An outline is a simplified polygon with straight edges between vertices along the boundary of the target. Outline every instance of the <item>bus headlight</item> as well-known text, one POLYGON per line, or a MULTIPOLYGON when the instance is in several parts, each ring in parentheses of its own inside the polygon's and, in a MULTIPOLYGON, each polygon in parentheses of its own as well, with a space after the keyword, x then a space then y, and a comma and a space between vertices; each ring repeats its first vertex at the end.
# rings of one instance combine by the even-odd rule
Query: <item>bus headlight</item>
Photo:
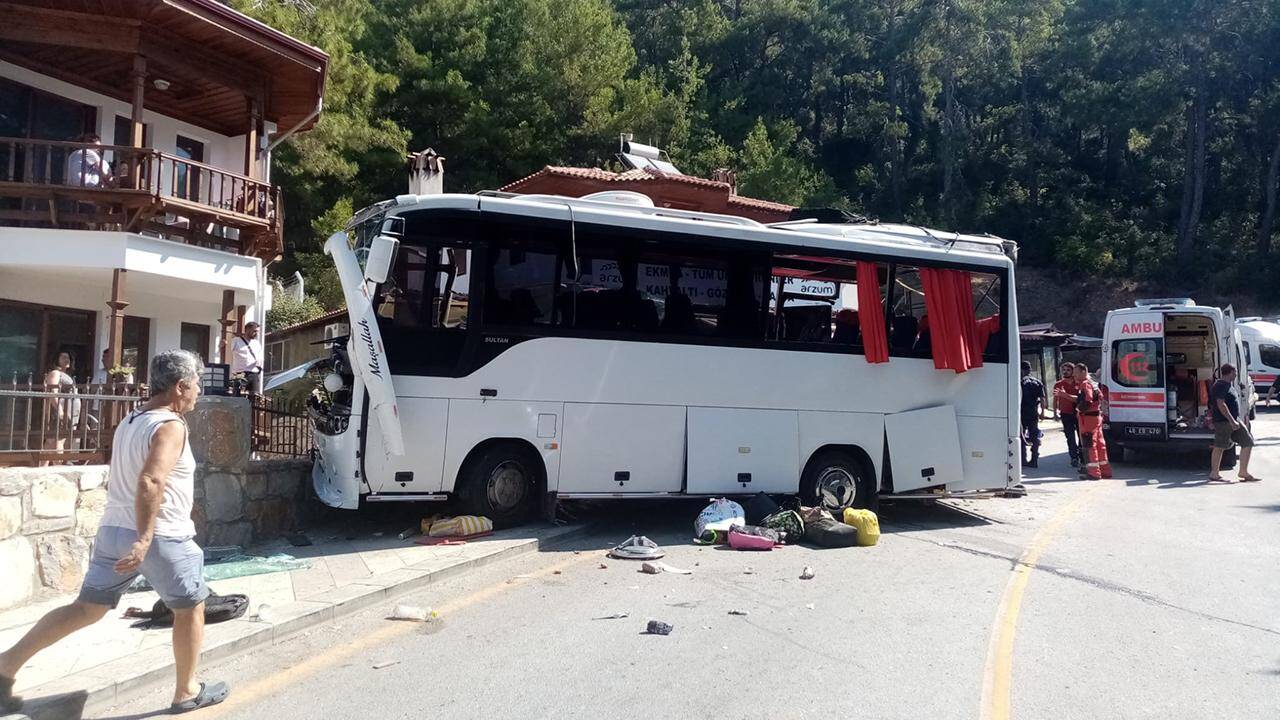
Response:
POLYGON ((335 372, 331 372, 324 377, 323 384, 325 389, 331 393, 335 393, 344 387, 344 382, 341 376, 335 372))

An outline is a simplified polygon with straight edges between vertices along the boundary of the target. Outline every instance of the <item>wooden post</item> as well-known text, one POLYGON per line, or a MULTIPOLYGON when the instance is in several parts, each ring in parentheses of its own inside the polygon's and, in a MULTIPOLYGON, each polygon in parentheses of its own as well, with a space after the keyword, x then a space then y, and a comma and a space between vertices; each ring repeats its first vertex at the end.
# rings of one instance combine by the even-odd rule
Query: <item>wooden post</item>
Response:
POLYGON ((219 323, 222 328, 222 341, 220 357, 222 363, 231 363, 231 345, 236 332, 235 305, 235 294, 233 290, 223 290, 222 313, 219 323))
POLYGON ((109 345, 110 351, 109 362, 112 368, 121 365, 122 353, 124 311, 130 303, 125 300, 126 288, 126 270, 117 268, 113 272, 112 293, 111 300, 106 303, 110 309, 109 345))
POLYGON ((236 309, 236 334, 244 334, 245 318, 247 313, 247 309, 245 305, 238 305, 236 309))
MULTIPOLYGON (((144 147, 145 139, 143 116, 147 73, 146 68, 146 58, 141 55, 135 55, 131 75, 133 90, 131 112, 131 146, 140 149, 144 147)), ((135 153, 132 162, 130 178, 134 189, 141 189, 143 180, 143 157, 141 153, 135 153)))
POLYGON ((257 179, 258 175, 256 171, 257 164, 259 129, 261 111, 259 101, 255 98, 247 98, 249 110, 249 123, 246 135, 244 161, 244 174, 250 178, 257 179))

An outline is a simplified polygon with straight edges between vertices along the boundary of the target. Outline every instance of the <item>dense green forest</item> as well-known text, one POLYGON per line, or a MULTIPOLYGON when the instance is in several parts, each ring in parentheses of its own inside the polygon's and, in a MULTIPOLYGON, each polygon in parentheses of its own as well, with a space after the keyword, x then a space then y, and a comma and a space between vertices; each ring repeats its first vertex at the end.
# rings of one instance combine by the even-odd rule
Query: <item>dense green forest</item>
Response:
POLYGON ((1280 296, 1267 276, 1280 268, 1274 241, 1280 168, 1280 3, 1275 0, 233 0, 232 5, 326 50, 332 57, 325 112, 316 129, 279 152, 275 176, 287 192, 289 260, 311 278, 321 304, 340 302, 324 280, 319 241, 358 207, 404 190, 404 151, 431 146, 447 157, 446 189, 457 192, 496 187, 550 164, 607 166, 621 131, 665 148, 684 171, 704 176, 717 166, 737 169, 740 193, 785 202, 836 205, 882 219, 1001 235, 1021 242, 1023 263, 1090 275, 1175 282, 1193 288, 1247 287, 1280 296))

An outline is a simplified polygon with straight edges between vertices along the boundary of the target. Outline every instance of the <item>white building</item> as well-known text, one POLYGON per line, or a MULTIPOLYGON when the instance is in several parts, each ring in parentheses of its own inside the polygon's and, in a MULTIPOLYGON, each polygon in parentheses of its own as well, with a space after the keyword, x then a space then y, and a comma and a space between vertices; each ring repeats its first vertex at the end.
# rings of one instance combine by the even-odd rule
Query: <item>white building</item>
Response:
POLYGON ((233 334, 249 319, 261 322, 271 298, 265 268, 282 253, 283 208, 279 188, 270 182, 270 152, 286 136, 312 128, 320 112, 327 65, 326 54, 211 0, 133 0, 127 3, 88 3, 81 0, 13 0, 0 23, 0 384, 44 374, 64 350, 73 356, 72 374, 78 383, 92 380, 104 349, 111 349, 113 364, 135 366, 141 383, 151 353, 181 346, 219 363, 233 334))

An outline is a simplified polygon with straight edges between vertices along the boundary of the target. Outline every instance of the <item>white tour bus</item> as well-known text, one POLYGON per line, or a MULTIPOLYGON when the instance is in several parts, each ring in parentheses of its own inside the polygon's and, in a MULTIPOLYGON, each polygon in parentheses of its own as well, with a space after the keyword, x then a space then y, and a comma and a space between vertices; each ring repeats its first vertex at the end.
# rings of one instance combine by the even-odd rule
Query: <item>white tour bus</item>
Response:
POLYGON ((1268 395, 1272 386, 1280 375, 1280 324, 1257 317, 1239 319, 1238 325, 1243 343, 1243 349, 1249 377, 1253 383, 1256 394, 1260 397, 1268 395))
MULTIPOLYGON (((1103 427, 1111 454, 1119 459, 1125 448, 1157 447, 1206 450, 1213 438, 1209 392, 1221 365, 1227 363, 1244 368, 1242 339, 1231 310, 1199 305, 1187 298, 1137 300, 1134 307, 1109 311, 1105 322, 1102 351, 1103 427)), ((1253 386, 1246 371, 1237 373, 1237 391, 1246 412, 1252 413, 1254 397, 1253 386)))
POLYGON ((399 197, 364 210, 326 245, 342 278, 352 323, 352 338, 335 343, 323 385, 311 401, 319 454, 313 477, 319 498, 334 507, 355 508, 364 501, 458 499, 464 509, 509 525, 546 498, 636 498, 792 493, 834 509, 873 506, 880 496, 931 497, 1004 489, 1019 482, 1017 345, 1013 242, 898 225, 789 223, 767 226, 744 218, 655 208, 646 196, 615 192, 580 199, 483 193, 399 197), (924 283, 949 268, 955 292, 939 292, 933 302, 964 296, 969 325, 981 326, 980 366, 961 372, 934 369, 924 283), (872 365, 864 355, 861 336, 845 311, 882 314, 889 361, 872 365), (858 262, 876 282, 879 306, 856 308, 858 262))

